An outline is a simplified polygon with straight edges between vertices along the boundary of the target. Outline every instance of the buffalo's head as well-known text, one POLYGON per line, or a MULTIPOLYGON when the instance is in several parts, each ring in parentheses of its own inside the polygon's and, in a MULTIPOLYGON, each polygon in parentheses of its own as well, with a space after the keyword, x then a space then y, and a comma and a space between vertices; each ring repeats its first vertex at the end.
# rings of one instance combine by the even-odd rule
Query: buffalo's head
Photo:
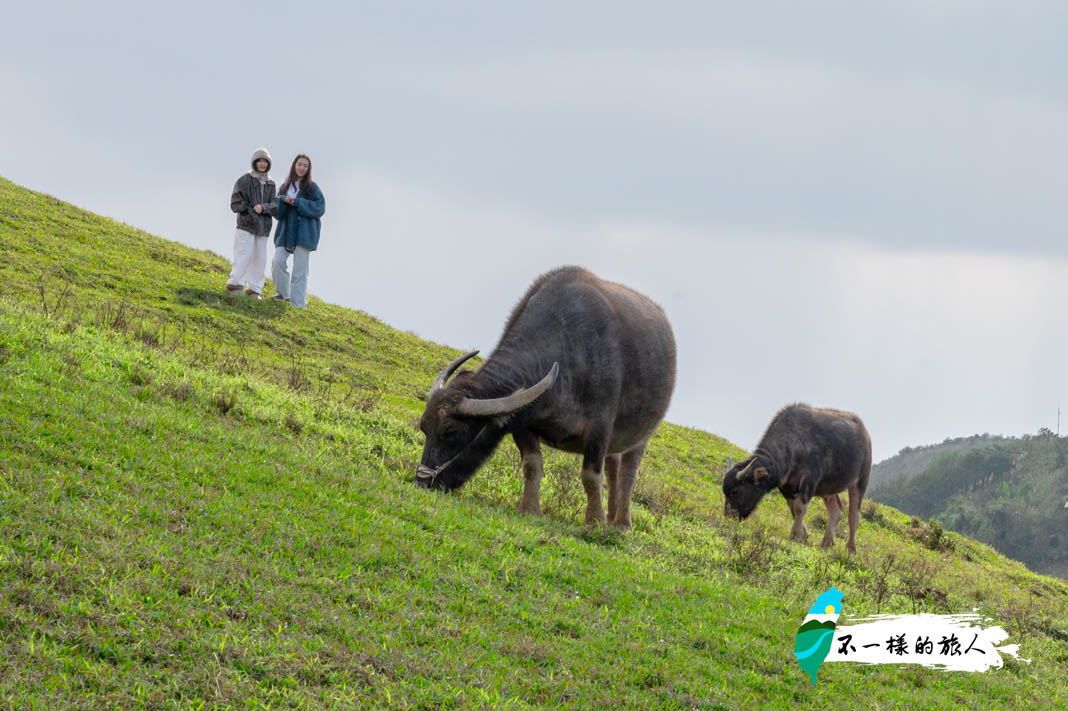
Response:
POLYGON ((426 406, 419 425, 426 438, 421 461, 416 470, 415 484, 425 488, 449 490, 462 486, 492 452, 504 435, 510 416, 533 403, 555 383, 559 366, 555 362, 549 373, 537 384, 504 397, 483 399, 472 397, 475 386, 473 373, 462 373, 449 385, 447 380, 464 362, 479 352, 474 351, 452 361, 437 377, 426 398, 426 406))
POLYGON ((723 480, 723 490, 725 498, 724 513, 725 517, 743 520, 750 515, 764 495, 778 486, 778 477, 773 475, 766 464, 755 455, 736 464, 729 469, 723 480))

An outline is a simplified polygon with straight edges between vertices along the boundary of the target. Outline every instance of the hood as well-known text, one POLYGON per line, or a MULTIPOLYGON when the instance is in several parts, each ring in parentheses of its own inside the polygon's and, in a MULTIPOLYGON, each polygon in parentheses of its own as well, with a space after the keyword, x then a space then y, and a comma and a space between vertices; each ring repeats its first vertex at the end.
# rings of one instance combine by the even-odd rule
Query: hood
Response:
POLYGON ((259 147, 253 154, 250 163, 253 173, 256 173, 255 165, 256 161, 262 158, 267 160, 268 164, 268 169, 264 172, 264 176, 270 170, 272 163, 271 157, 267 149, 263 147, 259 147))

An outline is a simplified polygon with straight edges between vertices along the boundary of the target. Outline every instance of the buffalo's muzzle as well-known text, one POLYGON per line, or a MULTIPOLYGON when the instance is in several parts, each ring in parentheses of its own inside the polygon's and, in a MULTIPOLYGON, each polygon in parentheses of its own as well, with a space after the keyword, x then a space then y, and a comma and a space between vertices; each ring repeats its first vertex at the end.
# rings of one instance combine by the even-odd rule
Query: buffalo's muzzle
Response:
POLYGON ((438 472, 434 469, 420 463, 417 468, 414 483, 423 488, 431 488, 433 485, 437 476, 438 472))
POLYGON ((741 514, 733 508, 729 502, 726 502, 724 506, 724 516, 727 518, 732 518, 737 520, 741 520, 742 518, 741 514))

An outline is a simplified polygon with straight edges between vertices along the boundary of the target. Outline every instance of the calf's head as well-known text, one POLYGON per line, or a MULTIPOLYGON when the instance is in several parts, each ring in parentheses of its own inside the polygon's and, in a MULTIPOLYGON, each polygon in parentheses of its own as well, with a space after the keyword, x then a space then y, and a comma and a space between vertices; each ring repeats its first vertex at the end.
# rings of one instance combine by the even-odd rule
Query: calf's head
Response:
POLYGON ((754 455, 730 468, 723 479, 723 489, 725 500, 724 513, 725 517, 743 520, 750 515, 764 495, 778 486, 778 477, 770 472, 767 464, 754 455))
POLYGON ((462 486, 493 451, 506 432, 510 416, 533 403, 553 385, 559 372, 556 362, 549 373, 537 384, 504 397, 483 399, 472 396, 477 386, 474 373, 461 373, 450 385, 447 380, 464 362, 479 352, 473 351, 452 361, 438 376, 427 395, 426 406, 419 425, 426 438, 421 461, 416 470, 415 484, 422 487, 449 491, 462 486))

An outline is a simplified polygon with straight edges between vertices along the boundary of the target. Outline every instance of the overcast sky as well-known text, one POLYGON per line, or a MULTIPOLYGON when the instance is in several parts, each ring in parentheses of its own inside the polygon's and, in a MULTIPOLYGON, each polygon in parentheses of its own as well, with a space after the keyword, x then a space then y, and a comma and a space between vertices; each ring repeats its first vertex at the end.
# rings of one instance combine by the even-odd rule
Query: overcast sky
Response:
POLYGON ((1017 435, 1056 428, 1058 403, 1068 406, 1066 313, 1068 194, 1068 4, 1053 2, 557 2, 150 3, 23 2, 4 9, 0 50, 0 175, 171 239, 231 256, 234 219, 228 208, 230 189, 257 146, 268 146, 279 183, 297 151, 308 153, 327 202, 319 251, 311 259, 310 291, 325 300, 365 310, 398 328, 457 348, 493 350, 508 312, 537 273, 570 262, 643 291, 666 308, 679 344, 679 378, 668 420, 718 433, 751 450, 776 409, 795 400, 856 411, 868 423, 877 462, 905 447, 981 432, 1017 435))

